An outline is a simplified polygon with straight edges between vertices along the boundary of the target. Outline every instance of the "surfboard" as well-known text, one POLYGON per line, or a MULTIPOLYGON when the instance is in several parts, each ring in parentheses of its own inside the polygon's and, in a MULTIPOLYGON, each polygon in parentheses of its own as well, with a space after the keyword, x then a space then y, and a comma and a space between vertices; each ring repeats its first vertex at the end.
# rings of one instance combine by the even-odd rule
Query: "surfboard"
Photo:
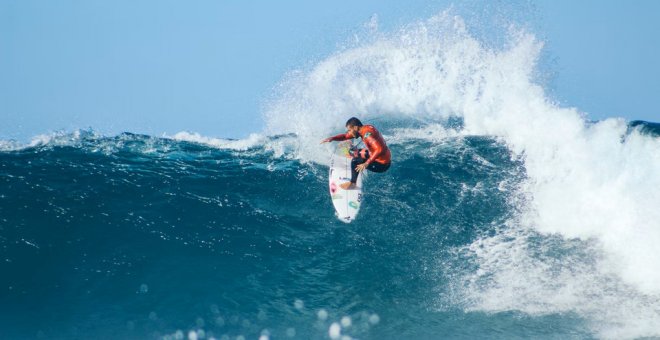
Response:
POLYGON ((340 184, 350 181, 351 175, 351 163, 352 157, 350 151, 353 145, 351 140, 339 142, 331 158, 329 173, 329 191, 336 214, 337 218, 343 222, 348 223, 352 222, 356 217, 360 209, 362 201, 362 189, 363 173, 359 174, 356 184, 356 188, 349 190, 345 190, 340 187, 340 184))

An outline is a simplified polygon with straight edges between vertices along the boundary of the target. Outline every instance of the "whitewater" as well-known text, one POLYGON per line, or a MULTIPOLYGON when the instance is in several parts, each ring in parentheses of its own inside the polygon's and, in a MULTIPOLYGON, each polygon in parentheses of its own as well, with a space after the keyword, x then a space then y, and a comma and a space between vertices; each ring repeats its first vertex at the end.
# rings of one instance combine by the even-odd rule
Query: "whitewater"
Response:
POLYGON ((546 93, 538 63, 544 46, 533 34, 512 26, 500 46, 475 37, 462 18, 448 11, 389 32, 379 32, 376 18, 360 34, 327 58, 286 75, 266 101, 263 114, 265 129, 239 141, 183 132, 168 137, 126 133, 108 137, 89 130, 39 136, 29 143, 0 141, 0 241, 2 258, 0 338, 89 338, 240 339, 317 338, 348 339, 521 338, 629 339, 660 336, 660 254, 655 250, 660 241, 660 133, 657 124, 614 118, 591 122, 578 108, 562 107, 546 93), (386 174, 369 174, 365 179, 365 199, 358 219, 349 226, 335 219, 327 188, 327 170, 331 146, 318 144, 322 138, 341 132, 346 119, 353 116, 379 127, 391 148, 394 164, 386 174))

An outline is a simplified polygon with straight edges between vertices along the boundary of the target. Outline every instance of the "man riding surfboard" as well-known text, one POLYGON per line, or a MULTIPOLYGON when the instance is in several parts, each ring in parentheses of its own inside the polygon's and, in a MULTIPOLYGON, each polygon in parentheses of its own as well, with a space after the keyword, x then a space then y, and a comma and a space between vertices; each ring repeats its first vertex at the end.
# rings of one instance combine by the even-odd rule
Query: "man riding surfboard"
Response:
POLYGON ((361 137, 367 149, 361 149, 354 152, 351 164, 352 173, 350 182, 340 184, 340 187, 345 190, 349 190, 355 188, 359 172, 364 171, 364 169, 379 173, 387 171, 391 164, 391 153, 379 131, 373 125, 363 125, 358 118, 352 117, 345 123, 347 133, 334 136, 324 139, 320 142, 325 143, 333 141, 341 141, 361 137))

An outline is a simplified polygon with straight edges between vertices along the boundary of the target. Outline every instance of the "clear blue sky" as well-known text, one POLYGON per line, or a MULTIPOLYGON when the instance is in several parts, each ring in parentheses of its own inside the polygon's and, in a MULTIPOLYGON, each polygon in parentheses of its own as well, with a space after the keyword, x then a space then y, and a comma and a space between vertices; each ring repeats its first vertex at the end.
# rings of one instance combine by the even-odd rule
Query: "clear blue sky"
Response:
POLYGON ((99 132, 113 134, 123 131, 161 135, 186 130, 218 137, 242 137, 261 129, 261 104, 286 71, 302 67, 331 53, 374 14, 378 15, 381 29, 385 30, 438 13, 453 4, 458 12, 479 12, 484 2, 489 11, 501 9, 505 16, 529 27, 546 43, 543 68, 553 73, 548 91, 564 105, 577 107, 595 119, 617 116, 633 119, 660 121, 659 99, 660 89, 660 1, 442 1, 365 0, 361 1, 275 1, 227 0, 223 1, 135 0, 0 0, 0 138, 24 140, 41 133, 90 127, 99 132))

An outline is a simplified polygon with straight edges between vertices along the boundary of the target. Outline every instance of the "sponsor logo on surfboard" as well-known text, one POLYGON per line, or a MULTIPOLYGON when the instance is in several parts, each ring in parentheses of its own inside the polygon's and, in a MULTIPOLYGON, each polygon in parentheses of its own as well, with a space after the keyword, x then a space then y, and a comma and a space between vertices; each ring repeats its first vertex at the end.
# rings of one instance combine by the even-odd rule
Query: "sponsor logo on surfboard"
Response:
POLYGON ((356 202, 352 201, 351 201, 347 204, 351 207, 355 209, 359 208, 358 207, 358 204, 356 202))

